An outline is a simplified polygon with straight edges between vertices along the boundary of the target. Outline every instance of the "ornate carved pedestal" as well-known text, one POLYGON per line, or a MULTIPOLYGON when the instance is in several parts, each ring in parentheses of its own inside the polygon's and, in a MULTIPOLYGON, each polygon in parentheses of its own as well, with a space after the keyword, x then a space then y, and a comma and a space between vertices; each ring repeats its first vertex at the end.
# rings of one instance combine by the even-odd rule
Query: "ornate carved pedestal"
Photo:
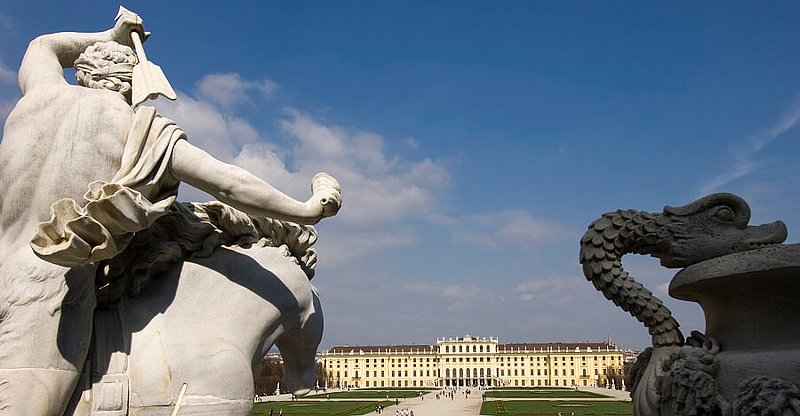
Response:
POLYGON ((771 247, 723 256, 688 266, 676 275, 670 284, 669 293, 676 298, 700 303, 704 311, 706 320, 705 335, 716 338, 722 350, 715 357, 719 367, 716 379, 720 394, 732 405, 740 394, 740 382, 753 377, 764 376, 770 379, 781 379, 800 387, 800 244, 771 247))

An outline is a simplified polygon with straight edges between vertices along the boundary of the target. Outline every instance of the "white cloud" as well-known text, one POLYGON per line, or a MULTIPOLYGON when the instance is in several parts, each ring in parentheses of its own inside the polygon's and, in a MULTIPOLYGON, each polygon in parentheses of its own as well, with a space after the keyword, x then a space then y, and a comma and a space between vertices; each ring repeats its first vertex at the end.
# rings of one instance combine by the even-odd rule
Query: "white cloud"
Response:
POLYGON ((361 262, 371 262, 373 257, 388 249, 404 246, 408 246, 416 242, 417 238, 410 229, 385 227, 368 230, 358 230, 350 228, 346 231, 340 231, 341 227, 333 227, 338 229, 330 230, 326 229, 320 230, 320 236, 316 246, 319 258, 319 263, 324 265, 325 270, 332 271, 338 269, 346 274, 352 272, 351 268, 359 266, 361 262))
MULTIPOLYGON (((187 133, 191 142, 221 160, 241 166, 297 199, 304 200, 310 196, 310 180, 316 172, 327 171, 342 183, 344 205, 335 221, 336 227, 348 227, 348 232, 367 236, 360 245, 356 240, 348 243, 362 249, 337 254, 336 259, 351 258, 359 253, 365 255, 386 247, 408 244, 414 238, 396 230, 405 219, 425 217, 435 210, 438 193, 449 185, 449 174, 440 162, 429 159, 413 161, 386 154, 383 137, 375 133, 326 124, 309 115, 293 109, 287 109, 282 118, 274 122, 285 135, 289 145, 278 146, 249 122, 234 115, 229 105, 235 102, 234 92, 242 86, 255 84, 234 74, 205 76, 200 83, 198 98, 182 94, 176 102, 158 102, 159 111, 167 117, 174 119, 187 133), (373 232, 378 224, 389 235, 373 232), (221 93, 215 94, 206 90, 216 85, 221 93)), ((208 197, 193 190, 182 190, 181 199, 199 199, 208 197)))
POLYGON ((552 221, 546 219, 535 217, 526 211, 520 210, 504 210, 500 211, 467 216, 462 218, 458 221, 452 223, 454 228, 452 238, 454 242, 473 244, 490 248, 508 245, 510 243, 529 247, 561 242, 572 235, 565 227, 552 221))
POLYGON ((17 83, 17 73, 7 67, 4 62, 0 58, 0 84, 7 84, 11 85, 17 83))
POLYGON ((16 101, 7 101, 3 100, 1 101, 0 102, 0 120, 4 123, 8 115, 11 111, 16 103, 16 101))
POLYGON ((278 88, 278 85, 270 79, 265 79, 258 81, 251 81, 242 79, 240 75, 236 73, 225 73, 221 74, 209 74, 202 78, 197 87, 199 95, 213 102, 227 107, 248 101, 253 91, 257 91, 262 95, 268 98, 272 97, 278 88))
MULTIPOLYGON (((179 98, 174 102, 163 100, 155 102, 160 113, 173 120, 186 132, 190 142, 218 159, 227 163, 232 163, 242 167, 293 197, 303 199, 308 197, 311 177, 303 178, 296 174, 288 171, 283 160, 284 154, 249 122, 229 113, 225 113, 212 103, 194 98, 179 92, 179 98)), ((189 187, 184 187, 181 191, 181 200, 208 200, 208 196, 189 187)))
POLYGON ((336 220, 354 226, 365 227, 379 225, 384 226, 411 217, 418 217, 432 210, 437 200, 437 192, 449 185, 449 174, 442 164, 433 160, 409 161, 394 157, 388 157, 384 149, 382 137, 374 133, 354 130, 323 124, 311 116, 292 110, 287 110, 288 117, 280 121, 280 127, 286 134, 296 140, 299 145, 292 150, 292 159, 299 172, 311 175, 318 171, 326 171, 338 179, 343 186, 344 206, 336 220))
POLYGON ((412 149, 418 149, 420 145, 420 144, 416 139, 412 137, 409 137, 405 139, 404 138, 403 142, 406 146, 412 149))
MULTIPOLYGON (((0 96, 0 128, 2 128, 8 115, 15 105, 18 98, 16 89, 15 88, 13 97, 8 97, 0 96)), ((4 62, 0 58, 0 86, 9 86, 17 84, 17 74, 6 66, 4 62)), ((0 92, 3 96, 8 91, 10 96, 11 88, 4 87, 0 92)), ((0 16, 0 27, 3 23, 2 16, 0 16)))
POLYGON ((414 281, 401 284, 402 288, 419 296, 425 296, 431 302, 438 303, 444 305, 445 309, 450 312, 461 312, 469 310, 474 310, 476 305, 480 305, 483 307, 488 307, 500 299, 499 295, 490 293, 473 283, 459 284, 445 284, 436 282, 422 281, 414 281))
POLYGON ((544 278, 532 278, 516 285, 513 290, 520 300, 532 303, 552 305, 560 305, 572 303, 579 298, 585 298, 590 291, 592 285, 585 278, 572 276, 551 276, 544 278))
POLYGON ((778 121, 768 128, 747 138, 738 145, 741 147, 734 151, 732 155, 734 161, 733 165, 729 171, 718 175, 700 186, 700 194, 703 195, 713 192, 722 187, 735 180, 744 177, 757 169, 762 165, 753 157, 763 148, 797 125, 800 120, 800 96, 798 96, 778 121))

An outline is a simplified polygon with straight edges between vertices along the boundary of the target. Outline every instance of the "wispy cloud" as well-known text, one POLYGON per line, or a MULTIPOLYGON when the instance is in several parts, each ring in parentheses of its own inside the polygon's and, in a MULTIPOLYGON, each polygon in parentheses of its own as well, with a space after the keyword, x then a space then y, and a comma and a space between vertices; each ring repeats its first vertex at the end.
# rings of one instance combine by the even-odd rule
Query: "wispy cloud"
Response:
POLYGON ((466 216, 457 221, 452 223, 453 227, 452 242, 473 244, 490 248, 506 245, 510 243, 530 247, 562 242, 571 235, 565 226, 544 218, 534 217, 529 212, 522 210, 504 210, 500 211, 466 216))
POLYGON ((340 232, 322 233, 316 246, 320 263, 325 265, 325 269, 330 271, 337 270, 349 275, 353 272, 352 268, 378 254, 390 249, 404 246, 408 246, 417 242, 417 236, 410 230, 404 227, 390 226, 365 230, 359 230, 348 227, 347 232, 340 232))
POLYGON ((0 14, 0 30, 3 31, 10 31, 14 28, 12 24, 11 19, 4 15, 0 14))
POLYGON ((757 169, 762 165, 755 157, 759 151, 797 125, 800 120, 800 94, 778 121, 768 128, 745 139, 732 154, 734 161, 733 165, 728 172, 723 173, 711 179, 700 187, 700 195, 709 194, 735 180, 744 177, 757 169))
POLYGON ((327 171, 341 181, 345 198, 345 205, 337 220, 352 226, 363 227, 386 226, 411 217, 418 217, 434 209, 437 203, 437 192, 449 185, 449 174, 443 163, 430 159, 411 161, 387 154, 384 148, 384 139, 378 134, 323 123, 309 115, 290 109, 287 113, 287 117, 280 121, 281 130, 298 143, 290 156, 292 163, 299 171, 311 174, 317 171, 327 171), (356 191, 348 194, 348 189, 356 191))
POLYGON ((15 105, 15 101, 5 100, 0 100, 0 125, 4 124, 7 117, 15 105))
MULTIPOLYGON (((0 86, 4 86, 0 92, 0 129, 2 128, 8 115, 13 108, 18 98, 16 89, 14 89, 13 97, 10 91, 13 89, 7 86, 15 85, 17 81, 17 76, 16 72, 8 68, 0 58, 0 86), (7 91, 9 96, 5 96, 7 91)), ((0 14, 0 26, 2 26, 3 22, 2 16, 0 14)))
POLYGON ((540 304, 545 303, 549 305, 559 305, 568 304, 574 302, 576 298, 584 297, 590 290, 590 285, 583 277, 569 276, 550 276, 542 278, 532 278, 518 284, 514 287, 513 291, 521 301, 540 304))
POLYGON ((484 289, 473 283, 457 284, 445 284, 437 282, 421 281, 409 282, 401 284, 402 288, 409 292, 414 293, 418 296, 424 296, 433 302, 444 305, 446 310, 450 312, 458 312, 475 309, 475 305, 480 305, 483 307, 489 307, 501 299, 501 296, 488 292, 484 289))
POLYGON ((7 67, 4 62, 0 58, 0 84, 13 84, 17 82, 17 73, 7 67))
POLYGON ((278 84, 269 79, 263 79, 259 81, 254 81, 242 79, 240 75, 236 73, 224 73, 220 74, 211 74, 204 76, 198 84, 197 88, 199 96, 203 97, 213 102, 227 107, 249 101, 253 91, 257 92, 262 96, 269 98, 272 97, 278 88, 278 84))

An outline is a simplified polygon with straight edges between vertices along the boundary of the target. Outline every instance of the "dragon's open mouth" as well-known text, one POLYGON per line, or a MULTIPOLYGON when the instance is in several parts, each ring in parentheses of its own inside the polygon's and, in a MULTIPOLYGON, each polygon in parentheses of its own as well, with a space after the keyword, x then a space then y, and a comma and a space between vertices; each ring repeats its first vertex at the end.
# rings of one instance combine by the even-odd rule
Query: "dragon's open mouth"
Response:
POLYGON ((749 247, 754 249, 759 248, 777 245, 782 243, 787 238, 788 234, 786 225, 781 221, 776 221, 770 224, 766 224, 759 227, 764 233, 763 237, 752 239, 748 242, 749 247))

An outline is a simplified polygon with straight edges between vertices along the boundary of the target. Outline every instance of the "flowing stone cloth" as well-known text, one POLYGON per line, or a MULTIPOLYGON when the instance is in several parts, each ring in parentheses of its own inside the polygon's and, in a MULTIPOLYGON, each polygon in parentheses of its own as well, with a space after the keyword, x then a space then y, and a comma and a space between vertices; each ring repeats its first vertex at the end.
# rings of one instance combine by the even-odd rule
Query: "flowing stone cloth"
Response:
POLYGON ((30 244, 37 256, 49 262, 67 267, 73 267, 112 258, 125 249, 135 232, 147 229, 159 218, 167 213, 170 206, 176 199, 179 182, 170 175, 168 168, 171 155, 176 141, 187 138, 185 134, 174 122, 158 115, 153 107, 141 106, 136 111, 121 160, 121 167, 110 182, 98 180, 88 184, 88 190, 84 196, 86 203, 83 207, 73 199, 63 199, 51 204, 51 220, 39 224, 30 244))

